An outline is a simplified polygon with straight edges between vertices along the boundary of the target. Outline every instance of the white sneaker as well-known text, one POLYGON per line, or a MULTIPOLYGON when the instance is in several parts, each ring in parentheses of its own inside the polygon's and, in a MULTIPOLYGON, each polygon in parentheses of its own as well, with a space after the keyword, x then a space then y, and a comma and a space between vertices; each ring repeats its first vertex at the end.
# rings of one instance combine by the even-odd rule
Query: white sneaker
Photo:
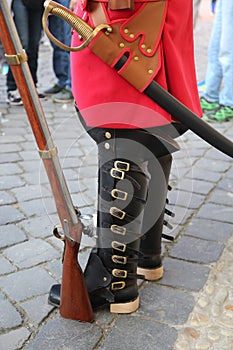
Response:
POLYGON ((7 94, 7 99, 6 101, 8 104, 18 106, 16 105, 21 105, 23 104, 18 89, 15 90, 11 91, 10 90, 7 94))

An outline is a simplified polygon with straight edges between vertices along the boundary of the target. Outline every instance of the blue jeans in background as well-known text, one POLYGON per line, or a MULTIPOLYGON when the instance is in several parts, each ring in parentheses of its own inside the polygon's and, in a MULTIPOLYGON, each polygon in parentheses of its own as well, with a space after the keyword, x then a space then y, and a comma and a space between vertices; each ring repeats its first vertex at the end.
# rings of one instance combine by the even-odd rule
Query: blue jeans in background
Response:
MULTIPOLYGON (((57 85, 61 87, 66 89, 71 90, 70 64, 70 56, 69 52, 62 49, 57 46, 51 42, 53 49, 53 66, 54 72, 57 78, 57 85)), ((71 39, 71 28, 69 24, 60 18, 56 16, 49 16, 49 29, 53 36, 66 45, 70 47, 71 39)), ((68 8, 69 6, 70 0, 57 0, 58 3, 68 8)))
MULTIPOLYGON (((29 67, 31 72, 34 83, 37 84, 38 53, 42 30, 42 11, 38 10, 32 11, 27 9, 23 4, 22 0, 13 0, 12 5, 13 16, 15 24, 17 30, 23 47, 27 54, 29 67)), ((7 75, 7 91, 17 90, 17 87, 13 75, 10 69, 7 75)))
POLYGON ((208 65, 205 79, 206 85, 206 90, 204 97, 209 101, 218 103, 225 106, 233 107, 233 46, 232 42, 233 36, 233 0, 217 0, 216 11, 208 52, 208 65))

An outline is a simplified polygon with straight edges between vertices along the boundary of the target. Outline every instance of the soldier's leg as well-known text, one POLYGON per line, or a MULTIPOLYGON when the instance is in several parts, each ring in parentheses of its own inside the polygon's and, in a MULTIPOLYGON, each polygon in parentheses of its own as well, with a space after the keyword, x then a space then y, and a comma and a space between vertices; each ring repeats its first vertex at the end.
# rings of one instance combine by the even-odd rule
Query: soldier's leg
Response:
POLYGON ((164 221, 165 209, 168 187, 168 182, 172 161, 172 156, 169 154, 157 158, 157 161, 149 161, 148 167, 151 177, 150 182, 148 199, 144 214, 143 235, 141 240, 140 251, 144 254, 144 259, 139 261, 137 273, 144 275, 146 280, 159 280, 163 275, 163 269, 161 259, 161 243, 164 221))
POLYGON ((139 302, 137 280, 137 264, 140 254, 139 252, 144 208, 147 199, 148 185, 149 179, 147 169, 147 162, 144 158, 144 153, 138 143, 128 139, 119 131, 107 131, 103 129, 99 129, 91 132, 92 136, 98 144, 99 158, 98 208, 97 215, 97 241, 96 248, 92 251, 85 272, 85 278, 89 292, 90 298, 93 306, 98 306, 107 302, 110 304, 110 311, 120 313, 129 313, 134 311, 138 308, 139 302))

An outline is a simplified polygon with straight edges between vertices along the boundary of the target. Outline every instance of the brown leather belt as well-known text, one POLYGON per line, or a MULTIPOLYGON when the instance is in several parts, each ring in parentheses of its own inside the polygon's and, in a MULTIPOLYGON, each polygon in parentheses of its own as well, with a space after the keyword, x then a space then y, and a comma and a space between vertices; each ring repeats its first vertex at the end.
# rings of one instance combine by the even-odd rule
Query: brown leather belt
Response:
POLYGON ((108 8, 111 10, 115 10, 130 9, 132 10, 134 7, 134 0, 109 0, 108 4, 108 8))

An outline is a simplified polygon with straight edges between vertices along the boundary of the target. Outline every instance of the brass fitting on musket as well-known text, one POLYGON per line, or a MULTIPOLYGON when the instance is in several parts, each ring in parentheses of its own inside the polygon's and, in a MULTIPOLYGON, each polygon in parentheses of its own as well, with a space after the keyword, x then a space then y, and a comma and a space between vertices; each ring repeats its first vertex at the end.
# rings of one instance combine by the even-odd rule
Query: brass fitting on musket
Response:
POLYGON ((79 51, 87 47, 96 35, 102 30, 106 30, 107 33, 111 33, 112 29, 108 24, 100 24, 94 29, 91 27, 79 17, 67 8, 51 0, 47 0, 43 3, 45 8, 42 19, 42 22, 44 30, 49 39, 56 45, 62 49, 69 51, 79 51), (80 36, 84 41, 82 44, 76 47, 72 47, 68 46, 61 42, 56 38, 51 33, 48 28, 48 15, 54 15, 59 17, 65 20, 80 36))

